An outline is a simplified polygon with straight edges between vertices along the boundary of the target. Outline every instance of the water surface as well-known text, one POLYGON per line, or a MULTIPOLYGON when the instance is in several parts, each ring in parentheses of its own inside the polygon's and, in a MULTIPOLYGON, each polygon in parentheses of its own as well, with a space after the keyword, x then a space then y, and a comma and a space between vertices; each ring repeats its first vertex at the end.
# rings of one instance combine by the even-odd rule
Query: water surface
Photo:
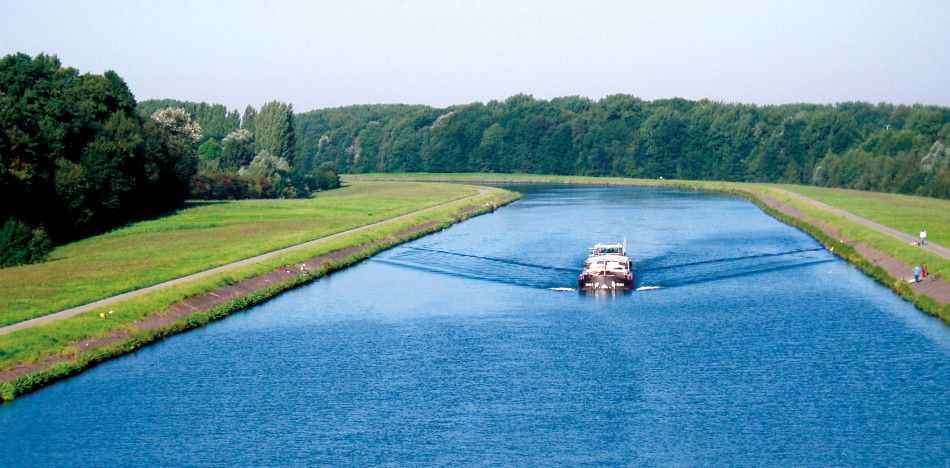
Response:
POLYGON ((515 187, 526 196, 515 204, 389 251, 370 260, 201 329, 171 338, 0 407, 0 465, 222 464, 279 465, 309 463, 496 464, 837 464, 946 465, 950 448, 950 332, 828 252, 808 236, 773 219, 744 199, 655 188, 586 188, 527 185, 515 187), (589 296, 549 289, 573 286, 587 248, 597 242, 620 241, 626 235, 640 284, 660 289, 616 296, 589 296))

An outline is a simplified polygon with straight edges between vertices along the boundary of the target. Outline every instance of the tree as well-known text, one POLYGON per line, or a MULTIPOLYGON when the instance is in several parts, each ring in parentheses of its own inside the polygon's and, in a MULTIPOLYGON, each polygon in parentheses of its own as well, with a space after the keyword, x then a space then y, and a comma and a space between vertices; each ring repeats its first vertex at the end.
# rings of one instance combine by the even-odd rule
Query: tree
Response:
POLYGON ((257 151, 266 151, 279 158, 283 158, 288 161, 293 160, 295 141, 294 117, 292 105, 276 101, 272 101, 263 105, 258 115, 253 118, 255 140, 257 151))
POLYGON ((219 160, 222 156, 222 146, 214 139, 210 139, 198 146, 198 154, 201 159, 206 161, 219 160))
POLYGON ((640 136, 643 142, 640 148, 640 154, 637 165, 642 167, 647 177, 658 177, 673 178, 679 175, 678 162, 683 152, 687 134, 687 128, 680 112, 669 108, 661 108, 645 120, 640 130, 640 136))
POLYGON ((245 129, 249 131, 253 134, 256 129, 256 122, 257 110, 252 106, 248 105, 245 110, 241 123, 241 129, 245 129))
POLYGON ((147 144, 146 149, 146 176, 143 184, 153 195, 157 209, 167 208, 182 203, 189 193, 191 177, 196 173, 197 159, 194 145, 200 138, 200 126, 191 121, 190 115, 182 108, 167 108, 156 112, 151 119, 146 122, 145 127, 147 144))
POLYGON ((81 74, 73 68, 63 67, 55 56, 16 54, 0 58, 0 198, 18 202, 0 204, 0 220, 17 219, 32 230, 42 228, 54 242, 61 242, 97 232, 175 205, 183 200, 181 185, 186 186, 194 162, 168 155, 170 146, 157 143, 167 136, 165 130, 149 129, 151 119, 144 119, 138 115, 134 97, 123 79, 112 70, 101 74, 81 74), (174 174, 180 195, 169 198, 158 187, 171 181, 164 174, 174 174))
POLYGON ((341 186, 341 181, 339 175, 339 168, 333 162, 324 162, 312 175, 315 190, 328 190, 337 188, 341 186))
POLYGON ((140 102, 136 107, 138 114, 145 119, 151 117, 156 111, 170 107, 185 109, 191 116, 192 120, 202 128, 201 140, 215 139, 220 141, 225 135, 239 128, 240 124, 240 116, 237 110, 228 110, 226 106, 219 104, 211 104, 204 102, 194 102, 169 99, 162 99, 158 100, 148 100, 140 102))
POLYGON ((31 229, 20 221, 10 218, 0 228, 0 267, 9 267, 45 261, 52 248, 52 243, 42 228, 31 229))
POLYGON ((290 164, 283 158, 278 157, 265 150, 261 150, 247 166, 241 168, 239 172, 242 175, 272 179, 280 179, 281 174, 290 171, 290 164))
POLYGON ((221 163, 220 168, 226 171, 235 172, 241 167, 250 163, 255 154, 255 144, 253 135, 249 130, 242 128, 227 135, 222 142, 221 155, 221 163))

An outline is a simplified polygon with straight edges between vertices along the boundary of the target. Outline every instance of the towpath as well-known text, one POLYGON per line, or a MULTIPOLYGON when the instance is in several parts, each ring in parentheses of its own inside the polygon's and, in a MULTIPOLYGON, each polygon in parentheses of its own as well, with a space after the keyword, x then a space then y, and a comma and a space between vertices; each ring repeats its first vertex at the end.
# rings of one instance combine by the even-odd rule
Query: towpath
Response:
MULTIPOLYGON (((879 232, 908 243, 916 243, 919 239, 917 237, 880 224, 859 216, 824 203, 784 189, 773 187, 769 187, 773 190, 781 193, 797 200, 841 216, 847 219, 858 223, 879 232)), ((933 243, 928 242, 920 247, 928 250, 950 260, 950 249, 933 243)))
MULTIPOLYGON (((860 242, 848 242, 861 256, 884 269, 888 274, 894 278, 906 279, 912 275, 912 266, 907 265, 895 258, 885 254, 872 247, 860 242)), ((784 214, 804 221, 822 230, 827 235, 835 239, 845 239, 841 233, 809 216, 792 206, 762 193, 762 191, 754 191, 755 195, 768 205, 784 214)), ((930 275, 927 280, 909 285, 915 293, 929 296, 941 304, 950 303, 950 283, 930 275)), ((875 225, 907 237, 907 235, 844 211, 781 189, 772 188, 789 195, 794 198, 810 203, 821 208, 829 209, 841 214, 857 222, 865 221, 864 225, 874 229, 875 225)), ((904 241, 904 237, 893 236, 904 241)), ((890 235, 887 231, 879 231, 890 235)))
POLYGON ((139 289, 120 294, 68 309, 6 326, 0 328, 0 335, 35 326, 45 324, 72 317, 78 314, 127 299, 141 296, 154 291, 200 279, 212 275, 250 265, 301 249, 306 248, 344 236, 401 221, 410 217, 439 209, 446 206, 464 202, 487 193, 487 189, 479 188, 477 194, 435 205, 374 223, 355 228, 245 259, 192 274, 139 289))

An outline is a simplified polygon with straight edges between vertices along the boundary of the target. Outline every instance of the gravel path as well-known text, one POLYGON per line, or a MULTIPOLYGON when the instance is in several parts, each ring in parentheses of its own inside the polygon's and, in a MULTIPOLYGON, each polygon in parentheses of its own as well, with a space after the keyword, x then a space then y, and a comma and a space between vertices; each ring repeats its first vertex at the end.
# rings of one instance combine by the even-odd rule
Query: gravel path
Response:
MULTIPOLYGON (((892 277, 906 280, 913 277, 913 266, 907 265, 895 258, 885 254, 870 246, 859 242, 848 242, 861 256, 884 269, 892 277)), ((827 235, 835 239, 845 239, 843 235, 834 229, 821 223, 788 204, 755 191, 756 196, 769 206, 787 215, 804 221, 822 230, 827 235)), ((929 296, 941 304, 950 303, 950 283, 930 275, 925 281, 909 284, 914 293, 929 296)), ((814 201, 818 207, 828 206, 814 201)), ((798 199, 793 193, 783 191, 798 199)), ((840 210, 834 209, 838 212, 847 213, 840 210)), ((800 197, 804 200, 811 200, 804 197, 800 197)), ((866 220, 870 224, 877 224, 866 220)), ((862 218, 848 214, 857 218, 862 218)))
POLYGON ((175 279, 113 296, 83 305, 6 326, 0 328, 0 335, 23 329, 64 319, 107 305, 127 299, 141 296, 150 292, 202 278, 215 274, 232 270, 266 260, 286 253, 305 248, 346 235, 400 221, 416 215, 432 211, 449 205, 466 201, 488 192, 488 190, 479 188, 477 194, 443 203, 392 218, 309 241, 273 251, 175 279))
MULTIPOLYGON (((919 238, 880 224, 824 203, 804 196, 784 189, 771 187, 771 189, 781 193, 797 200, 825 210, 841 216, 847 219, 858 223, 882 233, 908 243, 916 243, 919 238)), ((926 249, 947 259, 950 259, 950 249, 933 243, 928 242, 920 247, 926 249)))

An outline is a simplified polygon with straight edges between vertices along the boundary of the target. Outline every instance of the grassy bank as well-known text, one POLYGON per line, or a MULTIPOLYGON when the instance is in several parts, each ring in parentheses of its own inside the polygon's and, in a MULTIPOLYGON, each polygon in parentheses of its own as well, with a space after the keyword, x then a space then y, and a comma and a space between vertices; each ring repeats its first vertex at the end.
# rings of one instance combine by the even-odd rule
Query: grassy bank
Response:
POLYGON ((896 229, 905 230, 912 226, 926 226, 930 237, 935 243, 933 231, 940 240, 950 229, 950 215, 945 214, 948 201, 929 198, 844 190, 831 190, 812 187, 751 183, 708 181, 690 181, 523 174, 466 173, 462 174, 406 173, 389 174, 364 174, 347 176, 347 180, 388 180, 469 183, 552 183, 584 185, 655 186, 695 190, 705 190, 731 193, 748 198, 771 215, 810 234, 828 247, 835 247, 834 252, 914 304, 923 311, 950 323, 950 304, 940 304, 929 297, 915 294, 902 279, 895 278, 857 253, 848 242, 861 242, 908 265, 927 263, 932 275, 950 282, 950 261, 936 254, 916 247, 821 209, 792 198, 773 188, 779 187, 806 195, 817 194, 816 199, 845 210, 855 209, 856 214, 896 229), (773 198, 797 209, 806 215, 846 237, 845 242, 828 237, 820 228, 772 209, 762 200, 762 196, 773 198))
POLYGON ((51 358, 61 362, 0 384, 0 398, 10 399, 17 395, 80 371, 105 359, 130 352, 143 345, 175 333, 195 327, 242 309, 302 283, 366 258, 380 250, 445 227, 473 215, 489 211, 516 198, 516 194, 495 188, 482 195, 391 223, 347 235, 259 263, 169 288, 78 315, 72 318, 15 332, 0 336, 0 372, 20 366, 49 362, 51 358), (151 313, 163 310, 186 298, 271 271, 278 267, 295 264, 320 255, 378 240, 377 245, 280 284, 196 314, 159 329, 145 331, 134 328, 131 324, 151 313), (124 336, 121 341, 105 347, 86 348, 82 345, 116 334, 124 336), (396 235, 412 227, 425 225, 426 229, 407 235, 396 235))
POLYGON ((791 185, 709 181, 689 181, 600 177, 518 174, 469 173, 461 174, 408 173, 389 174, 363 174, 346 176, 348 180, 389 180, 470 183, 555 183, 586 185, 650 186, 734 192, 743 191, 765 195, 792 206, 829 227, 841 232, 850 241, 862 242, 909 265, 927 264, 934 277, 950 281, 950 261, 939 255, 898 240, 854 222, 802 202, 773 189, 777 187, 796 192, 850 212, 887 226, 916 235, 922 225, 927 227, 929 240, 941 245, 950 245, 950 242, 940 242, 950 235, 950 201, 924 197, 791 185))
POLYGON ((928 240, 943 246, 950 246, 950 200, 894 194, 853 190, 794 185, 781 185, 781 187, 813 199, 844 210, 878 223, 917 237, 921 229, 928 230, 928 240))
POLYGON ((160 218, 136 223, 104 234, 61 246, 54 250, 49 262, 0 270, 0 326, 47 314, 208 269, 274 250, 376 222, 477 193, 474 187, 449 184, 412 184, 388 182, 351 182, 349 187, 318 194, 315 198, 298 200, 252 200, 232 202, 190 203, 188 207, 160 218))

